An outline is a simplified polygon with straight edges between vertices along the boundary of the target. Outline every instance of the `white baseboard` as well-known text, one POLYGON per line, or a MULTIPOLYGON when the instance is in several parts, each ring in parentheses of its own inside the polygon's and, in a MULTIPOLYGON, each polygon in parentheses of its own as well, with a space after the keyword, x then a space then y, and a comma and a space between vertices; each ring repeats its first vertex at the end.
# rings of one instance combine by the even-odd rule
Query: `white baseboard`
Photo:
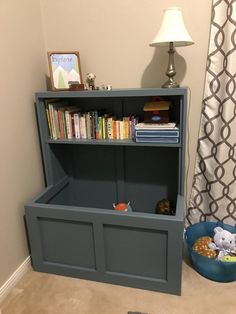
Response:
MULTIPOLYGON (((29 255, 25 260, 16 270, 10 277, 0 288, 0 304, 3 300, 12 289, 18 282, 23 276, 25 274, 30 270, 31 266, 31 260, 29 255)), ((0 313, 1 314, 1 311, 0 313)))

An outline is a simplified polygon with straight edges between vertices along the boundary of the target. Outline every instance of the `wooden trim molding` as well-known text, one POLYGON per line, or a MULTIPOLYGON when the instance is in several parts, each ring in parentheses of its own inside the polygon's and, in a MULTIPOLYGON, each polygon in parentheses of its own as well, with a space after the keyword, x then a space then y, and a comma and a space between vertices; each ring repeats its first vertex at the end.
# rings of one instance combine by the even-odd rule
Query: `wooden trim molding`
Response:
POLYGON ((30 270, 31 266, 31 259, 29 255, 23 262, 15 271, 9 278, 0 288, 0 304, 19 281, 23 276, 25 274, 30 270))

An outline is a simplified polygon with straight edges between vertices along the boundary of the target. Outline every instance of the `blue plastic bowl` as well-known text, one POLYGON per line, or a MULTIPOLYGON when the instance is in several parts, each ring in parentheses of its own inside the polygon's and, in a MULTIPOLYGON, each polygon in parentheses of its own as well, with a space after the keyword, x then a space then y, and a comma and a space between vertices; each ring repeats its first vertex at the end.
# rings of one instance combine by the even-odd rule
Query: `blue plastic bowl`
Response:
POLYGON ((236 280, 236 262, 224 262, 213 259, 208 258, 199 254, 192 249, 194 242, 199 238, 203 236, 207 236, 214 237, 214 228, 218 226, 222 227, 223 229, 227 230, 232 233, 236 233, 236 228, 229 225, 217 222, 203 222, 201 223, 197 223, 190 226, 186 229, 185 235, 185 239, 187 246, 189 255, 194 269, 198 272, 203 276, 209 279, 220 282, 231 282, 236 280))

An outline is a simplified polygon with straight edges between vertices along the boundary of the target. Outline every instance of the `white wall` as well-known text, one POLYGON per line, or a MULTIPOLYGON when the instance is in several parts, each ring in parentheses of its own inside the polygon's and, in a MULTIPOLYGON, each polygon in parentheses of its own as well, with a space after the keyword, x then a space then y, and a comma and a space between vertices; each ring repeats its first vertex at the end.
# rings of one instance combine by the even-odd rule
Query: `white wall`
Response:
POLYGON ((23 219, 25 202, 31 198, 42 189, 43 183, 41 160, 36 125, 34 107, 34 92, 41 89, 45 89, 45 82, 46 62, 44 44, 42 34, 40 6, 40 0, 23 0, 19 1, 3 0, 0 3, 0 36, 1 40, 0 57, 0 96, 0 167, 0 282, 0 287, 24 260, 29 255, 26 240, 23 219))

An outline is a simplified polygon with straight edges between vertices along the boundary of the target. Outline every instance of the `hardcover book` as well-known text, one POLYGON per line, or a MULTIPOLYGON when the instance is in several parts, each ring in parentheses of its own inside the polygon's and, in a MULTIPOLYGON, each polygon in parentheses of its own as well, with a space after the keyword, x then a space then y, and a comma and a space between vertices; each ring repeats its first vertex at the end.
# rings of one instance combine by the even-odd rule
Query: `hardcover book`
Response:
POLYGON ((136 142, 144 142, 161 143, 177 143, 179 142, 179 138, 177 137, 136 137, 136 142))
POLYGON ((135 128, 136 130, 141 129, 148 129, 146 130, 153 129, 157 130, 162 129, 172 129, 176 127, 176 123, 175 122, 172 122, 168 123, 158 123, 160 124, 154 123, 139 123, 135 125, 135 128))
POLYGON ((136 130, 135 135, 136 133, 136 137, 179 137, 179 129, 177 128, 173 129, 170 129, 154 130, 146 130, 148 129, 142 130, 136 130))

